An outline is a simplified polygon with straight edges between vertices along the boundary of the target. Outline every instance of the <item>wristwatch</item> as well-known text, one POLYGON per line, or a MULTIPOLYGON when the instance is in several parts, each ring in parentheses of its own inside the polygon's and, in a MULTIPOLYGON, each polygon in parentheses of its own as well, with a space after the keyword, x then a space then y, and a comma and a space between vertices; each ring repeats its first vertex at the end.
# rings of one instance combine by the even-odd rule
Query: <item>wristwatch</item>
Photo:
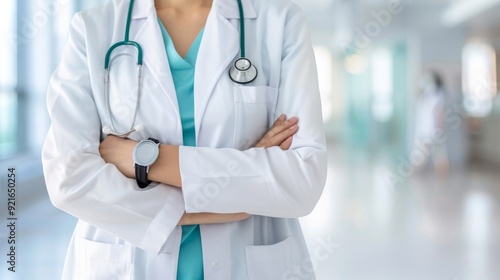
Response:
POLYGON ((152 138, 148 138, 147 140, 143 140, 138 143, 135 147, 133 151, 133 158, 135 169, 135 174, 137 183, 140 188, 146 188, 151 182, 148 178, 149 167, 156 161, 159 155, 159 140, 152 138))

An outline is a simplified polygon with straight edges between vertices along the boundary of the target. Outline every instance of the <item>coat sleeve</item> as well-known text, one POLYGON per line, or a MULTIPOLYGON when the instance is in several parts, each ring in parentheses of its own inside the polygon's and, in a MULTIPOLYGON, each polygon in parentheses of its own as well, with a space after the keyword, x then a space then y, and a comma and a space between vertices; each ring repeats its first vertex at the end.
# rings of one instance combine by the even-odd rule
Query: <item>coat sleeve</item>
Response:
POLYGON ((184 197, 187 212, 208 212, 223 213, 244 212, 256 215, 289 218, 304 216, 311 212, 319 199, 325 185, 327 169, 326 148, 315 59, 305 17, 301 12, 292 17, 286 26, 282 53, 280 85, 275 118, 282 113, 299 118, 299 129, 289 150, 283 151, 278 147, 266 148, 254 148, 247 150, 180 147, 180 164, 184 197))
POLYGON ((160 185, 145 191, 139 189, 134 180, 125 177, 114 165, 106 164, 99 154, 101 124, 99 115, 92 96, 91 83, 100 81, 91 81, 89 73, 84 23, 78 13, 71 21, 69 38, 62 55, 62 59, 51 79, 47 95, 47 106, 51 121, 51 125, 43 147, 42 160, 46 184, 51 201, 58 208, 96 227, 111 233, 128 242, 147 251, 158 253, 169 246, 167 241, 174 231, 184 211, 184 204, 181 191, 172 187, 160 185))

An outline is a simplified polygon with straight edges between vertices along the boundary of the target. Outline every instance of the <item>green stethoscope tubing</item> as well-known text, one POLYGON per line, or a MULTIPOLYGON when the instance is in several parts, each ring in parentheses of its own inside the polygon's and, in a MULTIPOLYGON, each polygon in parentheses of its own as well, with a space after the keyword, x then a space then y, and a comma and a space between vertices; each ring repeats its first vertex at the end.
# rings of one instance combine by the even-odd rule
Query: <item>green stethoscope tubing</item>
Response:
MULTIPOLYGON (((128 12, 124 41, 118 42, 110 47, 106 54, 105 60, 105 64, 104 68, 108 70, 110 63, 111 59, 111 55, 114 50, 119 47, 129 45, 135 47, 138 55, 137 60, 138 65, 143 65, 143 53, 142 48, 139 43, 129 40, 130 29, 132 13, 135 0, 131 0, 128 12)), ((245 44, 245 30, 244 15, 244 11, 241 0, 237 0, 238 5, 239 9, 240 21, 240 54, 243 59, 246 55, 245 44)))
MULTIPOLYGON (((141 45, 137 42, 129 40, 130 28, 134 4, 136 0, 130 0, 126 24, 124 40, 116 43, 111 46, 106 53, 104 62, 105 76, 105 84, 104 88, 105 94, 105 104, 110 124, 110 126, 104 126, 103 129, 104 134, 111 134, 120 137, 127 137, 133 132, 143 130, 142 125, 135 125, 139 103, 141 96, 141 83, 143 59, 143 51, 141 45), (111 57, 114 50, 122 46, 133 46, 137 52, 137 99, 133 117, 132 123, 128 131, 124 133, 118 133, 115 127, 111 112, 109 88, 110 80, 110 75, 111 65, 114 60, 123 55, 133 56, 127 53, 120 54, 112 58, 111 57)), ((246 57, 245 42, 244 10, 241 0, 237 0, 239 10, 240 22, 240 58, 236 60, 229 72, 230 78, 235 82, 241 84, 246 84, 253 81, 257 75, 257 70, 246 57), (252 74, 245 76, 247 72, 252 74)))
POLYGON ((126 25, 125 36, 124 41, 118 42, 111 46, 108 50, 106 54, 105 60, 105 64, 104 68, 109 69, 111 57, 112 52, 117 48, 121 46, 124 46, 129 45, 135 47, 137 51, 137 65, 142 65, 143 63, 143 53, 142 48, 138 42, 132 41, 129 40, 130 29, 132 13, 135 0, 131 0, 128 12, 127 20, 126 25))
POLYGON ((239 9, 240 21, 240 56, 243 58, 245 58, 245 33, 244 16, 244 12, 241 0, 237 0, 239 9))
POLYGON ((130 2, 127 19, 124 41, 118 42, 111 46, 108 50, 105 57, 105 63, 104 67, 106 72, 105 77, 105 84, 104 88, 105 94, 105 104, 110 126, 104 126, 103 129, 104 134, 111 134, 123 138, 127 137, 133 132, 142 130, 142 125, 135 126, 139 104, 141 97, 141 79, 142 75, 143 53, 142 48, 139 43, 129 40, 130 26, 134 3, 136 1, 132 0, 130 2), (123 55, 132 56, 129 54, 120 54, 111 59, 111 55, 115 49, 122 46, 133 46, 137 51, 137 87, 136 91, 137 99, 132 121, 129 130, 124 133, 117 132, 111 112, 110 98, 109 89, 111 65, 113 60, 123 55))

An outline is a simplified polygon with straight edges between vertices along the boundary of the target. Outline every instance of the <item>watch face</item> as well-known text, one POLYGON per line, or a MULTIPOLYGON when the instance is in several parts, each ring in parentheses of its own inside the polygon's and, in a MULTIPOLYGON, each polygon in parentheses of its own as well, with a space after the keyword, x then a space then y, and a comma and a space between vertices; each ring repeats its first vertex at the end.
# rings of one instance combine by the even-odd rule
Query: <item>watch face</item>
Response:
POLYGON ((148 166, 154 163, 156 160, 159 154, 158 145, 152 141, 148 140, 146 141, 142 141, 138 144, 137 145, 134 150, 133 155, 134 162, 142 166, 148 166))

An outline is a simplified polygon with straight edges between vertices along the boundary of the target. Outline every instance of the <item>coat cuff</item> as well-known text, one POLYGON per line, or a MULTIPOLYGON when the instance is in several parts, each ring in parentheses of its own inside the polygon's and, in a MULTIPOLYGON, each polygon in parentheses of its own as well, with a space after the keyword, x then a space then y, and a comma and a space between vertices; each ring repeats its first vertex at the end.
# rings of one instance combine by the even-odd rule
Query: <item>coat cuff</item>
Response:
MULTIPOLYGON (((163 207, 158 213, 152 221, 146 233, 145 234, 140 247, 149 252, 154 252, 158 254, 163 253, 171 254, 176 252, 179 248, 181 233, 177 225, 185 211, 184 206, 181 202, 183 201, 182 192, 179 188, 172 190, 163 207)), ((171 186, 159 185, 156 187, 167 187, 172 188, 171 186)))
POLYGON ((205 212, 204 210, 206 207, 206 203, 203 196, 199 195, 199 188, 197 188, 199 181, 200 174, 199 169, 199 156, 198 151, 195 147, 181 146, 179 148, 179 162, 181 175, 182 185, 182 189, 184 200, 185 209, 186 213, 198 213, 205 212))

